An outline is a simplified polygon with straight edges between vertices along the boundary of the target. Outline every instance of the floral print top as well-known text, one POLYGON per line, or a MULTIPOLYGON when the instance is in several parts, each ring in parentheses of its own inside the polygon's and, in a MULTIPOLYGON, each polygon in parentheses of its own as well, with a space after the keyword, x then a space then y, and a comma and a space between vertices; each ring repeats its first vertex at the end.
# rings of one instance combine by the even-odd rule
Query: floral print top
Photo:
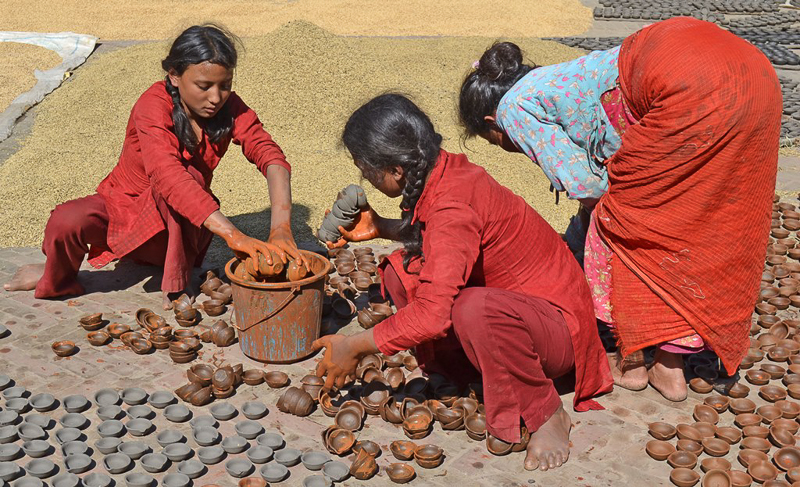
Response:
POLYGON ((608 191, 608 179, 604 161, 612 156, 620 147, 621 139, 606 115, 600 100, 602 93, 615 88, 617 83, 619 47, 604 51, 596 51, 568 62, 536 68, 518 81, 500 101, 496 114, 497 124, 522 151, 542 168, 556 191, 567 191, 568 197, 573 199, 598 198, 608 191))

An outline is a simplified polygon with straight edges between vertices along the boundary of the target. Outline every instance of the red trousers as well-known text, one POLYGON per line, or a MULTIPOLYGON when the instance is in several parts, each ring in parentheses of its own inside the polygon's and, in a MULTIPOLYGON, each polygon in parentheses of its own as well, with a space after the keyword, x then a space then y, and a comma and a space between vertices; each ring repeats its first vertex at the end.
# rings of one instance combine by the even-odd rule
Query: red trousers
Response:
MULTIPOLYGON (((35 290, 35 298, 52 298, 60 296, 84 294, 84 288, 77 280, 78 270, 91 246, 107 250, 108 217, 104 198, 98 194, 89 196, 69 201, 57 206, 52 212, 45 229, 42 250, 46 256, 45 271, 35 290)), ((161 199, 157 199, 158 208, 167 229, 158 233, 132 252, 116 258, 127 258, 142 264, 164 267, 161 289, 167 292, 181 292, 188 286, 192 265, 200 265, 213 235, 207 229, 195 227, 178 215, 161 199)))
MULTIPOLYGON (((494 436, 508 442, 518 442, 520 437, 520 417, 529 431, 535 431, 550 418, 562 403, 552 381, 573 371, 575 361, 569 330, 560 313, 545 300, 498 288, 470 287, 462 290, 455 300, 451 316, 453 327, 445 338, 428 342, 417 347, 417 358, 424 372, 441 374, 458 384, 482 381, 487 419, 487 429, 494 436)), ((398 309, 408 304, 407 294, 396 271, 390 264, 384 268, 383 283, 398 309)))

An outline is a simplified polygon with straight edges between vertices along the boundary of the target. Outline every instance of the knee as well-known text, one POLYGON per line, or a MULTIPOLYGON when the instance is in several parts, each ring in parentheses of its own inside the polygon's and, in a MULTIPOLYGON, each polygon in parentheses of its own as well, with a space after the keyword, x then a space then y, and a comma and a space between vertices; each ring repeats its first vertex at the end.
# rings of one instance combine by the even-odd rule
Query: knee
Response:
POLYGON ((451 314, 451 319, 454 328, 459 335, 470 332, 481 327, 481 325, 485 320, 487 299, 486 301, 487 290, 484 288, 464 288, 457 296, 454 303, 451 314))
POLYGON ((89 223, 89 215, 84 210, 83 206, 75 200, 63 203, 57 206, 51 213, 45 228, 45 239, 63 240, 70 235, 78 235, 89 223))

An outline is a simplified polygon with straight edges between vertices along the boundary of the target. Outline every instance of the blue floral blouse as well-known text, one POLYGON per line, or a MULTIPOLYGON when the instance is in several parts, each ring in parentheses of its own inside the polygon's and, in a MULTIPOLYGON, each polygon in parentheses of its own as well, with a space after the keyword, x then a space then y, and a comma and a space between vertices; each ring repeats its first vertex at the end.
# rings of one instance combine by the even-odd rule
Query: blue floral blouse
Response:
POLYGON ((565 191, 571 199, 598 198, 608 190, 607 172, 603 162, 614 154, 620 147, 621 139, 609 120, 600 102, 602 93, 615 88, 618 76, 619 46, 606 51, 595 51, 569 62, 540 67, 533 70, 517 82, 500 101, 496 114, 497 124, 524 153, 540 166, 557 191, 565 191))

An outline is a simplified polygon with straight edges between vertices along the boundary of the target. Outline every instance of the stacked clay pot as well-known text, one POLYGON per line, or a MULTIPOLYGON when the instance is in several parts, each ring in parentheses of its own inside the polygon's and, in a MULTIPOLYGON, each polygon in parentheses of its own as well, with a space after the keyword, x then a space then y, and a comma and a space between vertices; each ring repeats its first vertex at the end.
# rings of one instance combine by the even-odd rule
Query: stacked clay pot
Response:
POLYGON ((321 242, 335 242, 339 240, 341 234, 338 228, 339 226, 346 228, 350 226, 359 212, 367 208, 368 204, 364 190, 360 186, 354 185, 349 185, 339 193, 330 211, 325 217, 322 224, 317 232, 317 236, 321 242))
POLYGON ((392 306, 382 297, 380 282, 376 276, 378 267, 376 258, 371 247, 357 247, 352 250, 348 249, 336 249, 329 251, 336 273, 327 279, 326 298, 323 304, 323 316, 332 314, 338 318, 350 320, 357 312, 358 322, 365 329, 371 328, 393 314, 392 306), (358 310, 355 304, 356 298, 362 295, 367 295, 367 303, 362 309, 358 310))
POLYGON ((277 406, 280 411, 299 416, 306 416, 312 413, 315 405, 314 400, 310 394, 304 390, 300 388, 292 386, 287 389, 277 402, 277 406))

